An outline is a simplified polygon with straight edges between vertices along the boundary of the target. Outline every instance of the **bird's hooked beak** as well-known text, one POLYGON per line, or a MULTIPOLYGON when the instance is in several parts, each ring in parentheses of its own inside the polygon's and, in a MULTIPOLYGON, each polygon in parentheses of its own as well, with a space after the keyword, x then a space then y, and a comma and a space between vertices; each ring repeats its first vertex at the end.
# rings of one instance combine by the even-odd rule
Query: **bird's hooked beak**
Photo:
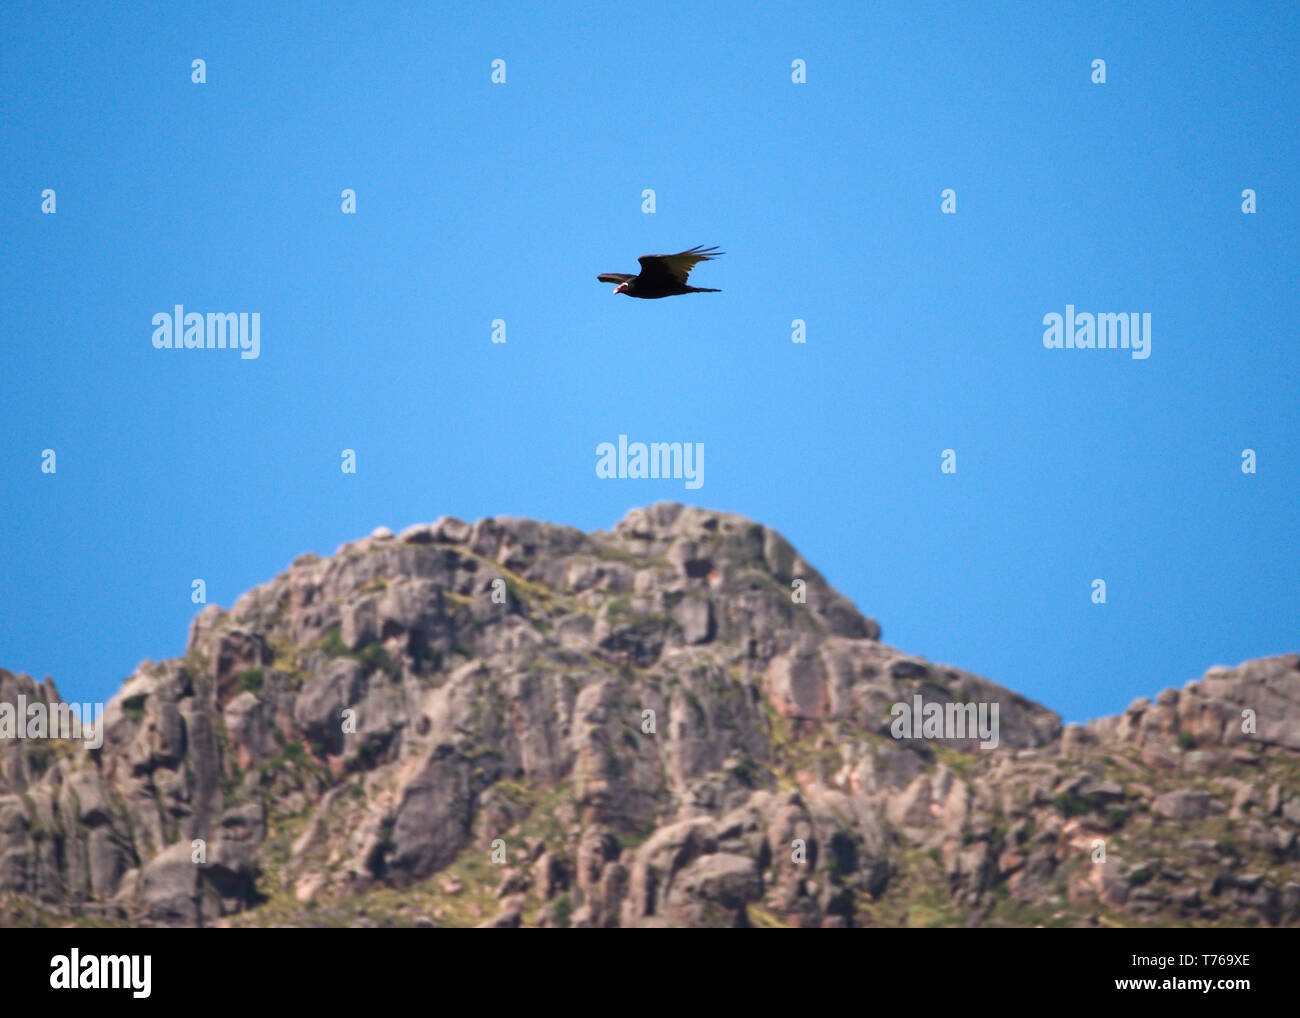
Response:
POLYGON ((627 283, 623 283, 618 285, 613 292, 616 295, 625 291, 627 287, 627 283))

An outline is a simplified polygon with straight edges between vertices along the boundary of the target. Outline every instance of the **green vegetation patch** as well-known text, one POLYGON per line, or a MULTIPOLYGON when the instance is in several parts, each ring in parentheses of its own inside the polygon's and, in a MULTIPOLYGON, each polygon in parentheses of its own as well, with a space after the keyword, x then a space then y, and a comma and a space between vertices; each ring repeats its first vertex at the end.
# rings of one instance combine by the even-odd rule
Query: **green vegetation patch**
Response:
POLYGON ((264 669, 260 667, 253 667, 241 672, 237 678, 237 688, 242 692, 249 692, 260 695, 263 687, 264 677, 264 669))

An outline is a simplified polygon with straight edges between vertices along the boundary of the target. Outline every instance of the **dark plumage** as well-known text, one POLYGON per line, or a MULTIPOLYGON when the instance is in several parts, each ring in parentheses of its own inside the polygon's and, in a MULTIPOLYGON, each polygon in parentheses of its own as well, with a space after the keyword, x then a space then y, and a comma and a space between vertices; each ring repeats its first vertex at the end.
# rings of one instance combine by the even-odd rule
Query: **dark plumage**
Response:
POLYGON ((698 246, 689 250, 669 255, 646 255, 638 258, 642 270, 638 276, 619 273, 603 273, 598 276, 599 281, 618 284, 614 292, 645 299, 653 299, 694 292, 722 292, 716 289, 687 286, 687 279, 692 269, 698 262, 710 260, 724 254, 715 247, 706 248, 698 246))

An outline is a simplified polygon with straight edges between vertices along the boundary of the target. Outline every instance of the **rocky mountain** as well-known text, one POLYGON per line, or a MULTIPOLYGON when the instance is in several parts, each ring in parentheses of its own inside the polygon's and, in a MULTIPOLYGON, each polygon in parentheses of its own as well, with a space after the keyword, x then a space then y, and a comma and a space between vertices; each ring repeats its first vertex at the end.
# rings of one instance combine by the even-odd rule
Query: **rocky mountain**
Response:
MULTIPOLYGON (((101 743, 0 738, 0 924, 520 926, 1300 925, 1300 656, 1293 654, 1222 668, 1107 719, 1064 728, 1054 713, 980 677, 898 652, 777 533, 737 516, 663 503, 630 514, 610 532, 589 533, 524 519, 442 520, 394 534, 383 528, 325 558, 309 553, 225 610, 209 605, 193 621, 184 658, 141 665, 104 710, 101 743), (996 742, 969 728, 898 739, 898 705, 996 706, 996 742)), ((55 686, 0 670, 0 703, 58 703, 55 686)))

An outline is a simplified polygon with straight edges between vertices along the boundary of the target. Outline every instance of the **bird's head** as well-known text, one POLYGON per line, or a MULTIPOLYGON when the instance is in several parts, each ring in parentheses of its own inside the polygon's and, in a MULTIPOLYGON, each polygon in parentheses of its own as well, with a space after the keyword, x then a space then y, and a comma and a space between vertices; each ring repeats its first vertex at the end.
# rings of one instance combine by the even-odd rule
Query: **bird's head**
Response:
POLYGON ((626 292, 629 284, 625 282, 618 285, 613 292, 615 295, 626 292))

